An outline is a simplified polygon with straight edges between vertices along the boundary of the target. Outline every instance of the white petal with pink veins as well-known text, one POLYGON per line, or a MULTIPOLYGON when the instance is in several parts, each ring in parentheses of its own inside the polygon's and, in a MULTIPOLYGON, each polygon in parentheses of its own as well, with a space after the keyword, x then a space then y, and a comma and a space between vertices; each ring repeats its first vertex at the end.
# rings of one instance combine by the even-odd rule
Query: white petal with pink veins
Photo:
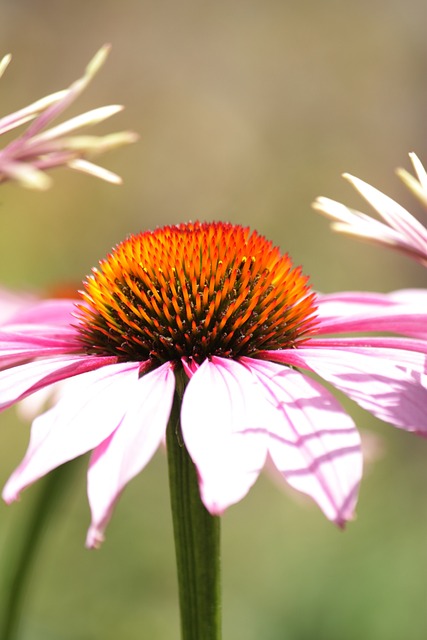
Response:
POLYGON ((344 175, 362 195, 386 221, 392 227, 402 234, 403 237, 408 240, 413 247, 422 251, 426 251, 427 235, 427 230, 422 226, 420 222, 405 209, 391 198, 367 183, 355 177, 345 173, 344 175))
POLYGON ((333 396, 317 382, 285 366, 244 357, 243 362, 254 372, 276 410, 279 419, 269 425, 269 453, 275 465, 292 487, 311 496, 328 518, 340 525, 353 517, 362 471, 362 459, 360 437, 352 420, 333 396))
POLYGON ((339 317, 328 317, 323 319, 316 328, 316 335, 362 332, 367 332, 376 333, 380 332, 393 333, 412 336, 420 335, 425 328, 427 320, 427 310, 421 311, 417 302, 417 306, 413 305, 394 305, 386 307, 382 307, 373 305, 364 309, 361 304, 361 312, 358 313, 357 308, 353 308, 352 313, 347 315, 342 311, 339 317))
POLYGON ((271 409, 253 375, 243 366, 237 362, 213 356, 210 360, 205 360, 190 379, 184 395, 181 414, 183 437, 190 455, 197 468, 202 500, 211 514, 220 515, 227 507, 243 498, 256 480, 265 461, 267 450, 267 436, 266 427, 271 409))
MULTIPOLYGON (((34 302, 29 302, 22 304, 20 309, 16 311, 14 315, 9 318, 8 324, 21 324, 42 325, 46 324, 51 325, 58 325, 62 330, 67 324, 76 323, 75 315, 77 311, 76 304, 77 300, 63 299, 48 299, 34 302)), ((70 331, 77 332, 71 326, 70 331)))
POLYGON ((171 364, 167 363, 141 377, 135 386, 134 393, 121 423, 109 437, 96 448, 92 455, 88 475, 88 494, 92 517, 92 522, 87 538, 87 546, 91 547, 98 546, 103 539, 103 532, 111 516, 115 504, 126 484, 142 470, 154 454, 163 439, 171 410, 175 385, 175 378, 171 364))
POLYGON ((4 409, 27 395, 61 380, 68 379, 72 377, 113 363, 117 359, 112 357, 96 358, 89 356, 77 356, 64 355, 42 360, 37 360, 5 370, 0 371, 0 409, 4 409))
POLYGON ((68 380, 60 401, 51 409, 37 418, 33 422, 28 450, 22 462, 9 479, 3 491, 3 498, 8 503, 16 499, 24 488, 56 467, 94 448, 107 438, 121 422, 133 396, 137 391, 139 363, 121 363, 107 366, 78 376, 68 380))
POLYGON ((396 349, 371 348, 367 347, 327 348, 302 348, 298 350, 298 357, 308 367, 377 417, 398 427, 427 435, 427 395, 426 356, 421 353, 414 353, 396 349))

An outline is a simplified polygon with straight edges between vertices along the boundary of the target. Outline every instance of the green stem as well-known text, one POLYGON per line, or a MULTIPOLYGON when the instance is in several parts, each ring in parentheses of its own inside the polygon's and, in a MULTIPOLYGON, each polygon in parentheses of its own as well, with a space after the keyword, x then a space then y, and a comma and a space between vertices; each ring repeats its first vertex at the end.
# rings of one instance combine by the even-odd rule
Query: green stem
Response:
POLYGON ((167 444, 171 501, 177 566, 181 623, 181 640, 221 640, 220 583, 220 519, 209 514, 201 501, 195 467, 183 443, 180 424, 181 395, 178 390, 175 396, 167 433, 167 444))
POLYGON ((51 472, 44 480, 24 524, 20 522, 17 531, 13 531, 11 542, 6 545, 6 552, 1 573, 0 632, 0 640, 12 640, 17 637, 22 607, 32 568, 38 552, 45 528, 57 504, 57 500, 64 490, 64 482, 68 481, 71 467, 76 466, 69 463, 51 472))

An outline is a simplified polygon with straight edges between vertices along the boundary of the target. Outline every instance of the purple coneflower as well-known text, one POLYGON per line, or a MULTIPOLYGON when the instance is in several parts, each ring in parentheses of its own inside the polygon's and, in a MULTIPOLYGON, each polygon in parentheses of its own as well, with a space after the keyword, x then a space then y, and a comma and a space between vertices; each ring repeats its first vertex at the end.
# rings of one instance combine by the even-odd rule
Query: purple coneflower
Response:
POLYGON ((331 299, 316 298, 301 270, 261 235, 242 227, 220 222, 180 224, 132 236, 114 248, 86 280, 79 305, 70 300, 48 300, 25 309, 0 330, 0 407, 5 408, 40 389, 65 380, 58 403, 34 420, 28 452, 5 486, 3 496, 7 503, 17 499, 23 489, 62 463, 92 450, 87 479, 92 521, 86 542, 90 547, 99 545, 115 504, 125 485, 143 469, 164 439, 174 397, 179 406, 183 441, 196 467, 201 498, 207 510, 215 516, 244 497, 257 478, 268 456, 289 485, 311 496, 328 518, 341 526, 353 515, 362 469, 359 434, 353 421, 331 392, 314 378, 315 373, 374 415, 398 427, 423 434, 427 433, 425 368, 427 343, 416 338, 427 317, 408 303, 382 304, 381 296, 367 304, 353 296, 334 299, 342 308, 338 315, 331 306, 331 299), (394 332, 407 337, 360 337, 360 332, 394 332))
MULTIPOLYGON (((129 130, 101 136, 87 135, 73 135, 76 130, 102 122, 123 109, 122 105, 109 105, 91 110, 53 127, 46 129, 83 91, 103 64, 111 47, 105 45, 97 53, 86 68, 84 75, 72 84, 69 88, 47 96, 9 115, 0 118, 0 136, 29 122, 28 128, 0 151, 0 184, 8 180, 16 180, 24 187, 41 190, 49 188, 52 180, 45 171, 63 165, 115 184, 121 183, 121 178, 114 173, 94 164, 87 159, 116 147, 136 141, 138 136, 129 130)), ((0 77, 2 76, 12 57, 8 54, 0 62, 0 77)))
MULTIPOLYGON (((312 206, 317 210, 334 220, 332 226, 334 230, 357 236, 375 243, 391 247, 403 253, 427 266, 427 228, 403 207, 382 192, 356 177, 344 173, 344 176, 359 192, 382 218, 384 222, 375 219, 366 214, 352 209, 338 202, 325 197, 318 197, 312 206)), ((427 174, 420 160, 415 154, 411 152, 410 157, 416 174, 416 178, 403 169, 398 169, 398 174, 404 182, 423 204, 427 208, 427 174)))

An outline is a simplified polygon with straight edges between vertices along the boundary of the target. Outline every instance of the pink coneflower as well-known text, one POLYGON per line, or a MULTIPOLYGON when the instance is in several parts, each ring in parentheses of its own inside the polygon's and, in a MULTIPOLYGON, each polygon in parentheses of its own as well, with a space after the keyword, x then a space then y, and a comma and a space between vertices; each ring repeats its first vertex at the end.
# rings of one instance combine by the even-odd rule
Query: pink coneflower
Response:
MULTIPOLYGON (((360 237, 375 243, 391 247, 409 256, 427 266, 427 229, 411 214, 395 201, 367 183, 349 174, 343 175, 359 192, 382 218, 384 222, 375 219, 366 214, 352 209, 336 201, 323 197, 317 198, 313 205, 316 210, 333 219, 332 226, 334 230, 360 237)), ((411 152, 410 156, 416 174, 416 178, 403 169, 398 169, 398 174, 405 183, 424 205, 427 206, 427 174, 421 162, 415 154, 411 152)))
MULTIPOLYGON (((84 90, 105 61, 110 48, 106 44, 97 53, 88 65, 83 76, 73 83, 69 88, 49 95, 9 115, 0 118, 0 136, 27 123, 32 123, 21 134, 0 151, 0 184, 8 180, 16 180, 24 187, 41 190, 48 189, 52 181, 46 171, 59 166, 65 166, 97 177, 115 184, 121 183, 121 177, 91 162, 88 158, 122 145, 137 141, 137 135, 129 130, 101 136, 87 135, 74 135, 76 130, 102 122, 123 109, 122 105, 109 105, 97 108, 72 118, 54 127, 46 129, 84 90)), ((11 61, 11 56, 7 55, 0 62, 0 78, 11 61)))
POLYGON ((351 314, 316 316, 317 300, 300 268, 263 237, 243 227, 225 223, 189 223, 132 236, 114 248, 86 280, 81 303, 76 306, 70 301, 50 300, 25 311, 19 321, 0 330, 0 405, 3 409, 36 391, 61 380, 67 380, 57 405, 34 420, 28 452, 5 486, 3 497, 9 503, 16 499, 25 487, 66 461, 92 450, 88 474, 88 492, 93 520, 87 538, 88 547, 98 545, 118 497, 127 483, 144 468, 164 438, 175 393, 179 403, 183 441, 198 471, 201 498, 208 511, 215 516, 244 497, 257 478, 268 456, 289 485, 311 496, 328 518, 340 525, 353 516, 362 469, 360 441, 354 422, 331 393, 312 376, 317 374, 379 418, 412 432, 426 433, 425 342, 409 337, 340 337, 358 332, 387 331, 413 336, 427 314, 414 314, 402 304, 392 313, 378 304, 368 309, 353 302, 351 314))

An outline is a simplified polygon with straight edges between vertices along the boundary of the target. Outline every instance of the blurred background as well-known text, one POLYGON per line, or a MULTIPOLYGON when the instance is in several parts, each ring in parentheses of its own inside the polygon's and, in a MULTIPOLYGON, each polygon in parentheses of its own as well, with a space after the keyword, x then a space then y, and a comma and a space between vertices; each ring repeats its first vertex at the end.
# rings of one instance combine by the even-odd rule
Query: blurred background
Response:
MULTIPOLYGON (((421 216, 421 210, 393 173, 397 166, 409 167, 408 152, 415 151, 427 163, 426 124, 426 4, 424 0, 295 1, 261 0, 204 2, 172 0, 72 1, 0 0, 0 55, 11 52, 14 59, 0 83, 2 116, 73 82, 102 43, 114 45, 105 67, 66 116, 109 103, 123 103, 127 110, 93 130, 100 133, 132 128, 140 134, 140 142, 101 157, 100 163, 124 177, 121 188, 66 170, 56 170, 52 190, 38 194, 7 183, 0 191, 0 285, 43 293, 64 282, 77 285, 106 253, 129 233, 188 220, 225 220, 257 228, 301 264, 319 291, 361 289, 382 291, 426 285, 426 270, 388 251, 332 234, 326 221, 309 206, 319 194, 368 210, 340 175, 345 170, 370 182, 421 216)), ((337 531, 307 499, 282 489, 265 474, 244 501, 228 510, 223 519, 223 594, 224 638, 275 640, 425 639, 427 632, 427 442, 388 427, 346 403, 367 439, 368 457, 356 520, 345 532, 337 531)), ((110 525, 104 546, 95 553, 83 549, 89 514, 85 491, 85 458, 75 463, 69 486, 62 492, 34 566, 20 640, 160 640, 178 637, 178 611, 165 456, 159 452, 144 472, 126 488, 110 525)), ((25 452, 30 426, 11 409, 0 417, 0 480, 4 482, 25 452)), ((40 489, 36 485, 25 493, 20 504, 0 508, 0 558, 7 558, 19 527, 23 527, 40 489)))

